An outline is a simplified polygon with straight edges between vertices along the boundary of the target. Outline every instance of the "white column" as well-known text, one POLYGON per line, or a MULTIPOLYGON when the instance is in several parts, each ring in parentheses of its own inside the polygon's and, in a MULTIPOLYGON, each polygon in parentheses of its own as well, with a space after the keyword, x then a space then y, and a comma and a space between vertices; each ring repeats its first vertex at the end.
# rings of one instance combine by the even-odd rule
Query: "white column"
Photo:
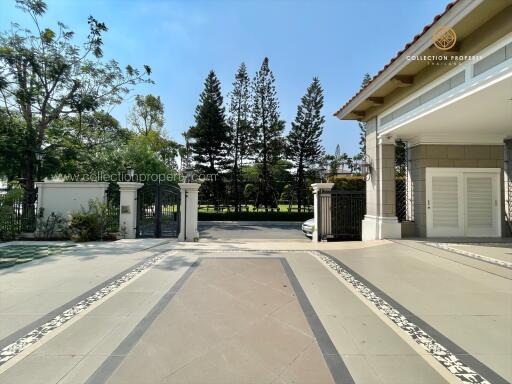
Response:
POLYGON ((136 238, 137 203, 137 190, 143 186, 143 183, 129 182, 118 182, 120 190, 120 204, 119 227, 120 232, 126 231, 126 232, 124 237, 130 239, 136 238))
POLYGON ((324 191, 329 191, 333 189, 334 183, 314 183, 312 185, 314 197, 314 224, 312 236, 312 241, 317 242, 321 239, 322 235, 326 233, 325 231, 330 229, 330 225, 331 221, 330 218, 331 212, 330 205, 330 201, 323 201, 323 203, 327 203, 326 206, 320 207, 320 196, 319 192, 324 191), (321 228, 320 221, 323 221, 324 223, 328 223, 329 228, 321 228), (323 219, 320 220, 320 215, 323 215, 323 219))
POLYGON ((362 240, 391 239, 401 238, 401 225, 396 217, 395 188, 395 140, 391 137, 384 137, 377 139, 376 134, 374 133, 366 137, 367 152, 372 160, 371 178, 367 183, 367 211, 362 224, 362 240))
POLYGON ((179 183, 181 191, 180 220, 180 232, 178 238, 179 241, 199 241, 198 222, 198 191, 200 184, 198 183, 179 183))

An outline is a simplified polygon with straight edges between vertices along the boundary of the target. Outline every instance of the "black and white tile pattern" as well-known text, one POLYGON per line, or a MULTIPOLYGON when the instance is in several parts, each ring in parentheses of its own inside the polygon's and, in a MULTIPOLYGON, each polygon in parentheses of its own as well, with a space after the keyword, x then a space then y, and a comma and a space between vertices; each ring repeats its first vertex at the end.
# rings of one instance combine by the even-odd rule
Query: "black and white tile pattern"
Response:
POLYGON ((429 246, 441 249, 455 253, 464 256, 496 265, 510 269, 512 269, 512 262, 509 262, 502 260, 497 259, 486 256, 463 250, 456 248, 454 244, 440 243, 435 243, 429 242, 431 243, 425 243, 429 246))
POLYGON ((65 310, 61 313, 32 331, 0 350, 0 366, 4 364, 51 332, 58 328, 101 299, 110 294, 121 286, 129 281, 142 272, 155 264, 165 257, 165 254, 159 254, 148 259, 131 270, 119 278, 110 282, 94 293, 65 310))
POLYGON ((329 256, 313 251, 311 253, 325 265, 337 274, 341 278, 347 282, 358 292, 373 304, 391 320, 396 325, 407 334, 418 344, 454 375, 463 383, 474 384, 490 384, 490 382, 461 361, 452 353, 428 334, 379 296, 367 286, 352 275, 343 268, 329 256))

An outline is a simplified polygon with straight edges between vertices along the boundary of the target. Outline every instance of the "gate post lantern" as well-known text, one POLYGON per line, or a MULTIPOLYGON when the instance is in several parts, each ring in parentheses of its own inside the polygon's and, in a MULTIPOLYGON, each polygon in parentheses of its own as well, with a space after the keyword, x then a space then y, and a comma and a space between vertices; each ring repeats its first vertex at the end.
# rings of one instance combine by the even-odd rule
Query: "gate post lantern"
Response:
POLYGON ((119 229, 124 228, 126 232, 125 238, 130 239, 136 238, 137 208, 137 190, 143 186, 143 183, 131 182, 118 182, 120 193, 120 204, 119 225, 119 229))
POLYGON ((198 241, 199 237, 198 226, 198 190, 201 184, 197 183, 178 183, 181 191, 181 199, 180 232, 178 238, 179 241, 198 241))
POLYGON ((320 212, 320 193, 323 191, 331 191, 335 183, 314 183, 312 185, 314 197, 314 224, 312 236, 312 241, 317 242, 321 240, 322 236, 327 228, 321 228, 321 221, 324 221, 330 223, 330 218, 331 212, 330 201, 322 201, 327 204, 323 205, 320 212), (326 220, 321 220, 321 215, 326 215, 329 217, 324 217, 326 220))

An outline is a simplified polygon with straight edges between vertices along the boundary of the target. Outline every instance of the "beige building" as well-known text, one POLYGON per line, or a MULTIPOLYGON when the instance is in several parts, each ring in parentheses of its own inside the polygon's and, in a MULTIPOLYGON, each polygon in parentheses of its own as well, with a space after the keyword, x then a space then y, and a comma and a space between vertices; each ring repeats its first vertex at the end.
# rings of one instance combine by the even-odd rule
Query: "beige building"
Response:
POLYGON ((460 0, 449 4, 440 15, 408 44, 360 91, 340 108, 335 114, 339 119, 363 121, 367 123, 367 151, 370 174, 367 184, 367 209, 362 228, 363 240, 409 236, 424 237, 502 237, 511 235, 512 159, 512 0, 460 0), (395 168, 395 143, 399 138, 407 143, 407 174, 406 219, 399 223, 396 213, 395 168))

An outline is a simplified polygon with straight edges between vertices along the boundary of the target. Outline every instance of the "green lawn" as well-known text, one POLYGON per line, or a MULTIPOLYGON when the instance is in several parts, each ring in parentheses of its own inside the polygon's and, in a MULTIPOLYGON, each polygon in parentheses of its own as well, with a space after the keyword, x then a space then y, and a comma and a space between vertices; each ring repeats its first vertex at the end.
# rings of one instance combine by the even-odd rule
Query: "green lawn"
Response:
POLYGON ((58 254, 74 246, 75 245, 65 245, 61 246, 55 245, 39 245, 36 244, 32 245, 7 245, 0 248, 0 268, 4 268, 19 264, 25 263, 37 259, 53 255, 58 254))

